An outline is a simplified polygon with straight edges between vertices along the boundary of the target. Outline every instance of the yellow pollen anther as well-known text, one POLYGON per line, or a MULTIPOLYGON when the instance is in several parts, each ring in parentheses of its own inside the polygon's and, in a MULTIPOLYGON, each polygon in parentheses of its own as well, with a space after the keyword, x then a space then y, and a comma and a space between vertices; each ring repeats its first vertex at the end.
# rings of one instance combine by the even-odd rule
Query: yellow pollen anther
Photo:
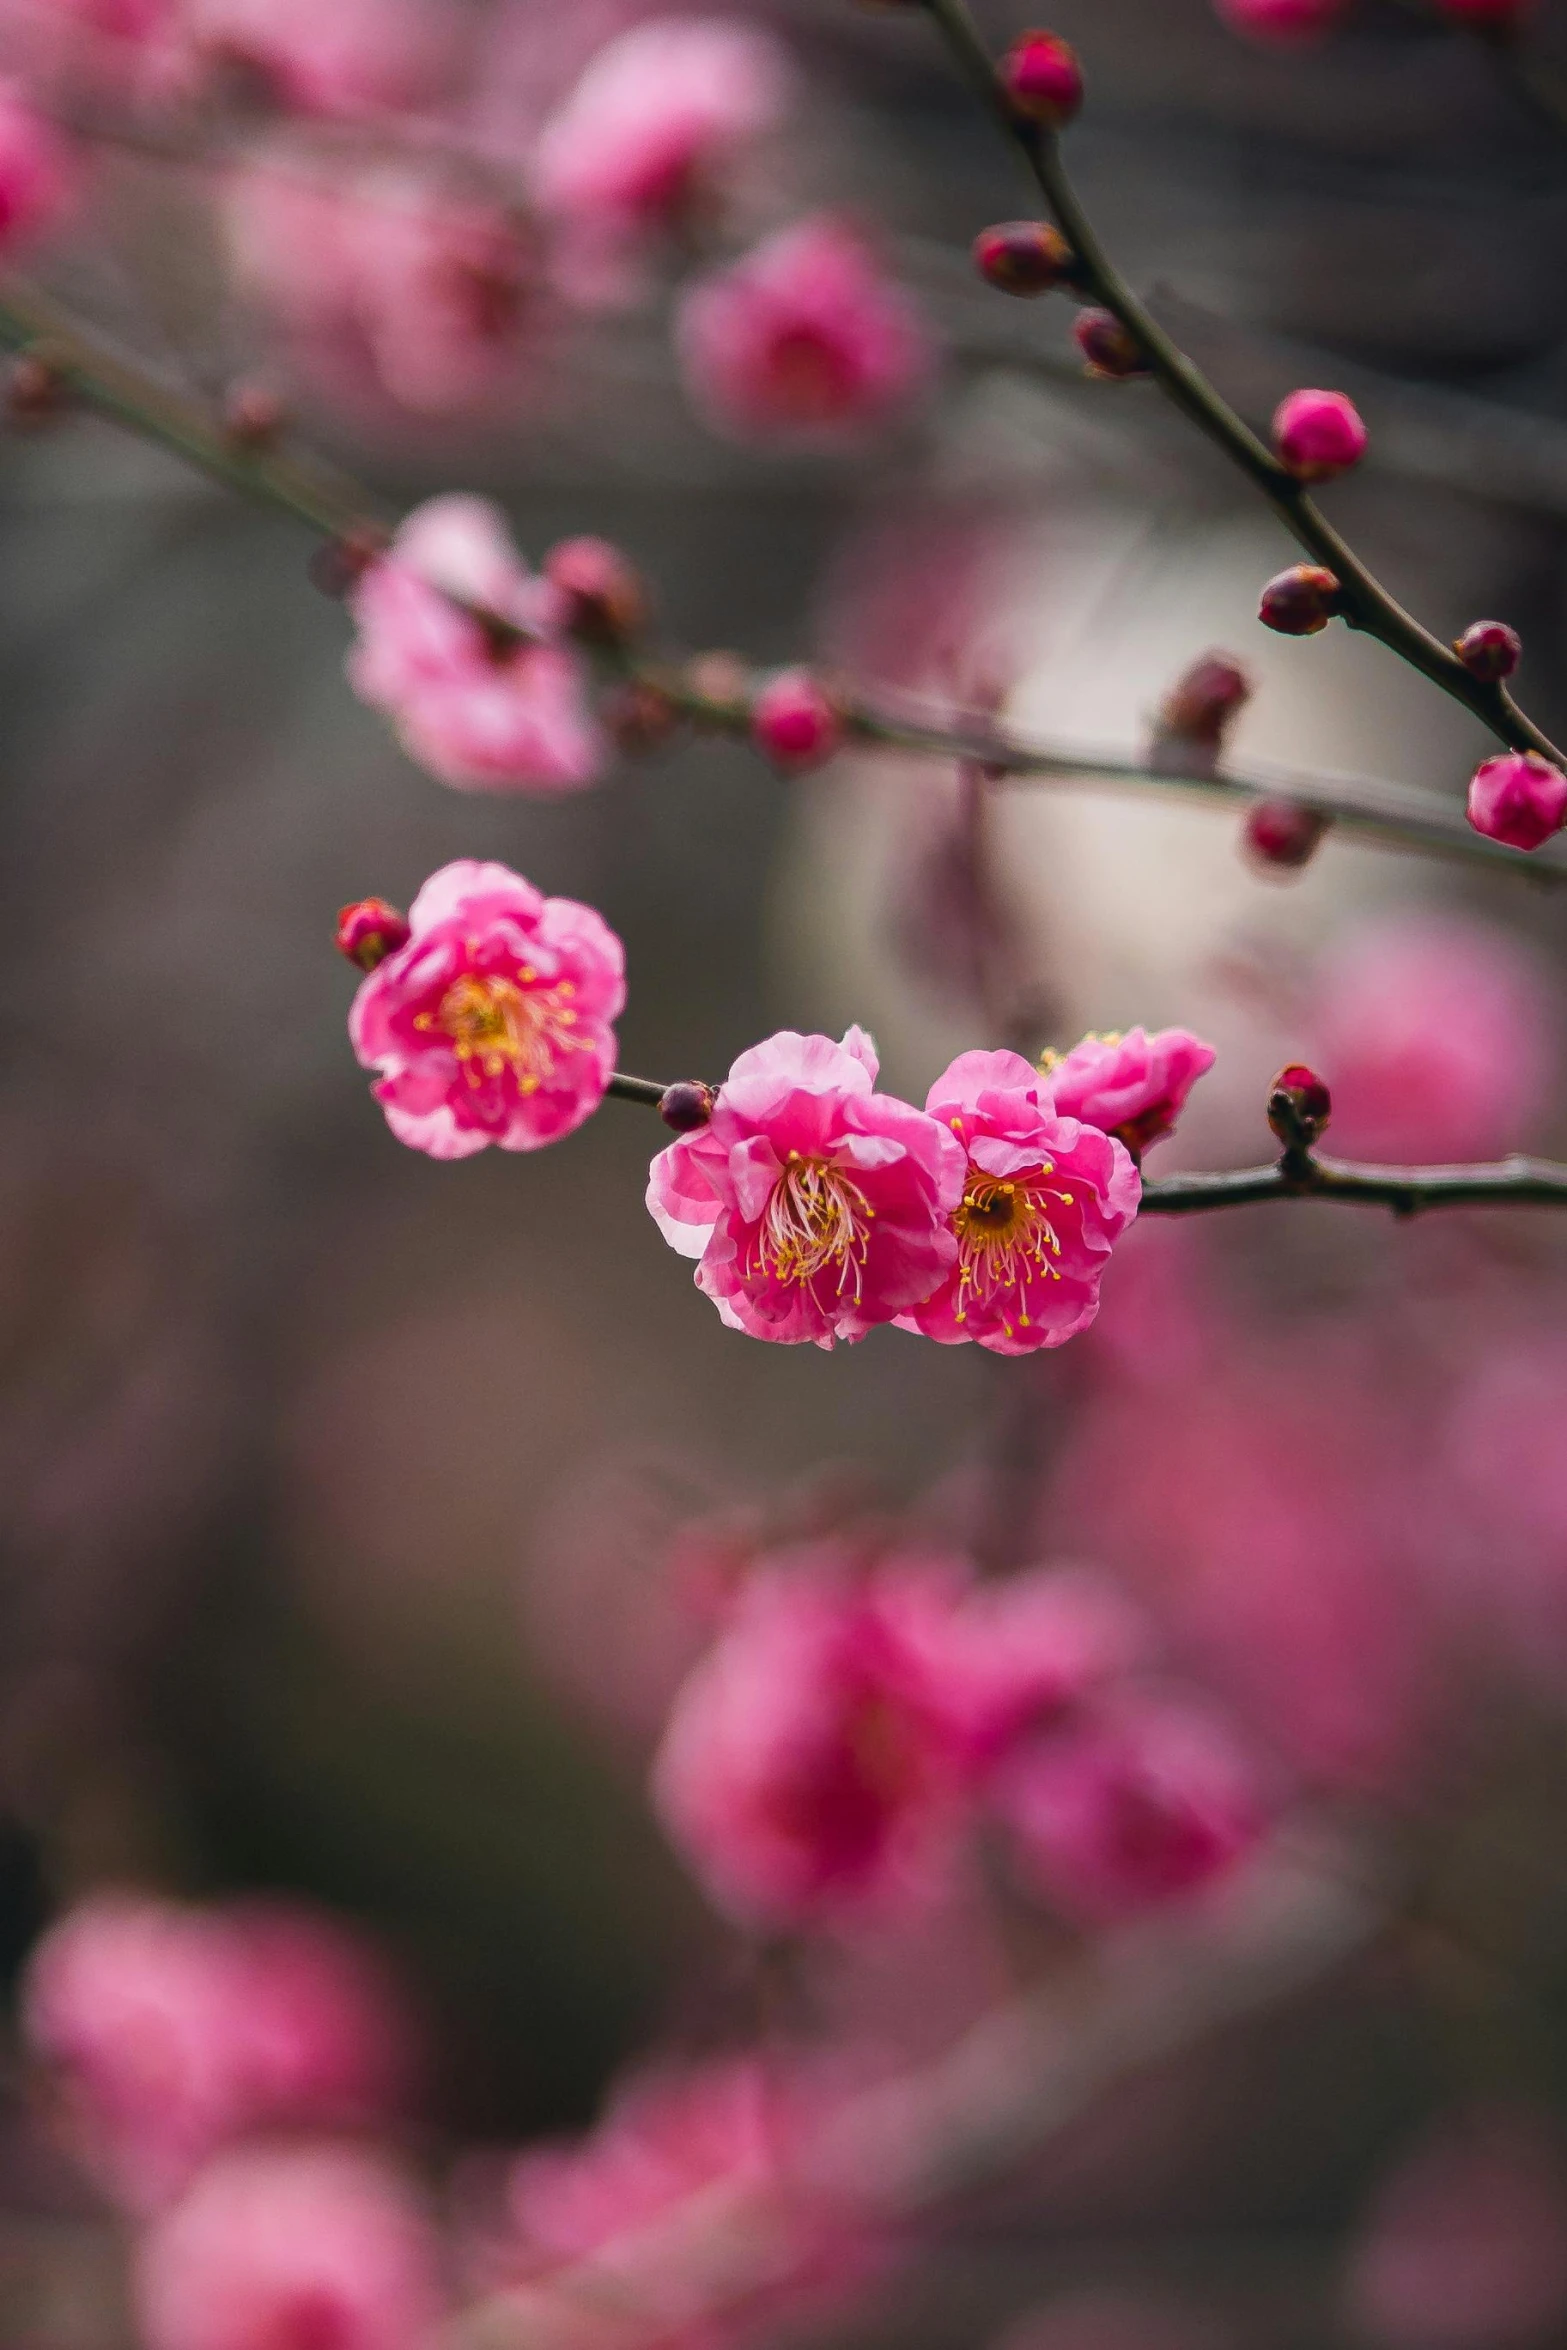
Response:
POLYGON ((806 1157, 792 1149, 762 1215, 756 1244, 761 1269, 782 1283, 805 1286, 824 1274, 834 1276, 838 1298, 850 1292, 856 1304, 861 1301, 868 1236, 866 1228, 875 1215, 861 1188, 845 1171, 824 1160, 806 1157))
POLYGON ((415 1025, 424 1031, 444 1035, 450 1042, 468 1083, 475 1086, 511 1072, 520 1093, 533 1093, 551 1076, 562 1053, 590 1049, 590 1040, 572 1032, 579 1020, 578 1012, 563 1005, 562 998, 575 992, 569 981, 545 989, 529 985, 538 977, 532 966, 520 966, 516 979, 468 972, 451 983, 434 1012, 417 1014, 415 1025))
MULTIPOLYGON (((954 1319, 963 1323, 971 1302, 988 1305, 1019 1291, 1030 1278, 1060 1278, 1054 1259, 1061 1255, 1061 1243, 1048 1215, 1047 1201, 1070 1203, 1070 1196, 1043 1180, 1054 1170, 1049 1160, 1013 1179, 999 1179, 971 1164, 963 1198, 952 1219, 959 1246, 959 1277, 954 1319)), ((1021 1327, 1031 1326, 1027 1314, 1019 1316, 1021 1327)))

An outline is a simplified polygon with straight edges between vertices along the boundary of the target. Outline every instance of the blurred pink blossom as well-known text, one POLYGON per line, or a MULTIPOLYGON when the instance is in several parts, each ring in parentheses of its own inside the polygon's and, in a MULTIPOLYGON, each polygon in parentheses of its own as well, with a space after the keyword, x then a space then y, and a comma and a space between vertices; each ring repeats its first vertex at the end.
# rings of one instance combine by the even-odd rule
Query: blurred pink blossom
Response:
POLYGON ((1310 1058, 1332 1088, 1331 1147, 1351 1156, 1390 1161, 1469 1160, 1524 1146, 1539 1115, 1555 1063, 1555 1019, 1547 976, 1528 947, 1502 933, 1456 916, 1434 916, 1389 922, 1351 935, 1322 966, 1305 1017, 1311 1040, 1310 1058))
POLYGON ((1287 46, 1307 44, 1331 31, 1347 13, 1350 0, 1215 0, 1219 15, 1240 33, 1263 42, 1287 46))
POLYGON ((648 1207, 672 1248, 700 1260, 695 1279, 733 1328, 784 1343, 852 1341, 931 1294, 957 1259, 951 1219, 962 1197, 965 1155, 951 1133, 911 1105, 874 1091, 878 1062, 871 1040, 856 1026, 841 1041, 783 1031, 741 1055, 718 1091, 710 1123, 672 1144, 652 1162, 648 1207))
POLYGON ((361 1063, 380 1072, 373 1090, 399 1140, 441 1159, 466 1157, 493 1143, 507 1150, 536 1150, 575 1130, 597 1108, 614 1067, 616 1042, 612 1025, 625 1000, 622 943, 594 910, 569 899, 548 898, 503 865, 459 859, 427 879, 409 911, 410 940, 378 964, 360 986, 350 1013, 350 1035, 361 1063))
POLYGON ((134 2210, 152 2209, 180 2189, 196 2165, 223 2142, 262 2125, 354 2122, 388 2112, 406 2086, 411 2054, 407 2026, 382 1968, 348 1930, 315 1912, 271 1901, 203 1908, 132 1893, 104 1893, 86 1900, 46 1933, 31 1959, 22 2006, 27 2046, 53 2077, 74 2146, 108 2193, 134 2210))
POLYGON ((958 1609, 940 1626, 929 1658, 944 1712, 961 1730, 970 1764, 982 1773, 1016 1746, 1066 1721, 1097 1692, 1146 1659, 1152 1627, 1143 1612, 1113 1583, 1082 1569, 1041 1567, 975 1584, 958 1609))
POLYGON ((1504 1325, 1476 1346, 1472 1343, 1452 1397, 1450 1415, 1433 1448, 1445 1471, 1438 1493, 1439 1525, 1432 1530, 1456 1561, 1467 1620, 1502 1643, 1511 1660, 1560 1689, 1567 1666, 1567 1452, 1561 1434, 1567 1409, 1567 1342, 1557 1329, 1504 1325))
POLYGON ((1171 1132, 1193 1086, 1214 1065, 1214 1050, 1186 1030, 1172 1029, 1149 1035, 1139 1026, 1123 1035, 1089 1035, 1064 1055, 1047 1057, 1041 1066, 1040 1097, 1062 1117, 1077 1119, 1113 1136, 1137 1157, 1171 1132))
POLYGON ((695 404, 716 428, 742 439, 837 441, 898 412, 922 388, 932 370, 935 347, 910 296, 884 273, 872 252, 854 232, 830 216, 817 216, 778 233, 743 259, 694 285, 682 296, 676 337, 686 382, 695 404))
POLYGON ((399 2169, 380 2155, 346 2146, 309 2144, 240 2148, 219 2156, 199 2175, 182 2201, 151 2226, 136 2253, 132 2290, 146 2350, 418 2350, 431 2339, 441 2312, 438 2241, 419 2194, 399 2169))
POLYGON ((592 783, 608 754, 585 700, 586 672, 580 654, 552 637, 558 600, 549 585, 523 567, 498 510, 479 498, 450 495, 428 501, 405 520, 385 555, 370 565, 349 600, 360 637, 347 662, 350 683, 363 700, 389 713, 408 754, 455 788, 559 793, 592 783))
POLYGON ((76 164, 60 131, 30 100, 20 83, 0 78, 0 249, 10 251, 50 226, 69 207, 75 192, 76 164))
POLYGON ((444 63, 438 15, 415 0, 298 0, 180 0, 179 43, 189 75, 227 74, 277 107, 311 114, 347 116, 410 108, 433 95, 444 63))
POLYGON ((941 1287, 899 1321, 947 1344, 971 1340, 996 1352, 1015 1355, 1062 1343, 1089 1325, 1098 1311, 1099 1285, 1114 1242, 1136 1215, 1140 1186, 1136 1169, 1123 1146, 1097 1129, 1042 1105, 1040 1073, 1016 1053, 975 1051, 960 1055, 929 1089, 927 1114, 957 1137, 968 1158, 962 1198, 953 1213, 958 1259, 941 1287))
POLYGON ((1374 2198, 1345 2278, 1346 2307, 1359 2337, 1390 2350, 1546 2350, 1567 2332, 1567 2157, 1553 2126, 1528 2110, 1495 2107, 1448 2117, 1384 2179, 1374 2198))

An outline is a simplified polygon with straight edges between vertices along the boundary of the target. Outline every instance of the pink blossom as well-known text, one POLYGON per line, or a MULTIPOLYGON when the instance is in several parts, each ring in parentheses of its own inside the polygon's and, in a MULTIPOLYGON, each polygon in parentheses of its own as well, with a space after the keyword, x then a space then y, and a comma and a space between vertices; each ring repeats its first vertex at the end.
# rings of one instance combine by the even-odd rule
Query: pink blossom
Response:
POLYGON ((1392 1161, 1478 1158, 1524 1145, 1546 1097, 1555 1058, 1553 1001, 1544 973, 1524 943, 1454 915, 1394 921, 1356 933, 1323 965, 1306 1018, 1312 1059, 1332 1088, 1334 1145, 1347 1156, 1392 1161))
POLYGON ((152 2227, 137 2250, 134 2295, 145 2350, 422 2350, 441 2313, 437 2240, 421 2199, 399 2169, 379 2155, 345 2146, 309 2144, 238 2149, 219 2156, 200 2174, 182 2201, 152 2227))
POLYGON ((68 206, 74 193, 75 164, 61 133, 29 100, 20 83, 0 78, 0 249, 12 251, 52 224, 68 206))
POLYGON ((678 1693, 653 1769, 654 1801, 668 1832, 717 1905, 752 1926, 846 1923, 916 1907, 940 1885, 951 1857, 967 1764, 966 1723, 954 1720, 944 1659, 957 1592, 952 1574, 919 1559, 888 1558, 866 1574, 838 1547, 823 1544, 754 1569, 727 1626, 678 1693))
POLYGON ((1384 2350, 1545 2350, 1567 2330, 1567 2160, 1553 2123, 1525 2109, 1491 2106, 1448 2118, 1382 2181, 1346 2275, 1346 2300, 1358 2336, 1384 2350))
POLYGON ((1061 1117, 1079 1120, 1112 1136, 1138 1157, 1170 1133, 1195 1083, 1214 1065, 1214 1049, 1184 1030, 1172 1029, 1149 1035, 1139 1026, 1122 1035, 1090 1035, 1063 1056, 1047 1056, 1041 1067, 1040 1100, 1061 1117))
POLYGON ((950 1345, 971 1339, 994 1351, 1015 1355, 1062 1343, 1090 1324, 1098 1311, 1099 1285, 1114 1242, 1136 1215, 1140 1186, 1136 1168, 1123 1146, 1099 1130, 1041 1105, 1040 1074, 1016 1053, 976 1051, 962 1054, 930 1088, 927 1114, 956 1136, 966 1154, 965 1186, 952 1218, 958 1256, 943 1285, 899 1322, 950 1345))
POLYGON ((507 1150, 536 1150, 575 1130, 599 1106, 615 1063, 614 1021, 625 1001, 622 943, 593 909, 570 900, 544 897, 527 881, 502 865, 458 859, 427 879, 409 911, 409 941, 378 964, 360 986, 350 1013, 350 1036, 361 1064, 380 1071, 372 1090, 399 1140, 439 1158, 464 1158, 494 1143, 507 1150))
POLYGON ((539 201, 551 212, 615 228, 678 220, 746 150, 781 120, 791 88, 788 66, 778 42, 759 27, 726 19, 674 16, 645 20, 598 50, 578 84, 544 126, 532 163, 539 201))
POLYGON ((1543 758, 1533 753, 1509 753, 1486 760, 1474 771, 1467 797, 1467 817, 1472 827, 1484 836, 1523 851, 1534 851, 1567 823, 1567 776, 1543 758))
POLYGON ((936 1624, 928 1653, 943 1709, 961 1733, 972 1767, 983 1773, 1025 1739, 1062 1724, 1095 1693, 1144 1660, 1150 1642, 1148 1619, 1113 1584, 1085 1571, 1057 1567, 1033 1569, 976 1585, 947 1621, 936 1624))
POLYGON ((94 1895, 48 1931, 30 1960, 23 2009, 26 2043, 53 2076, 73 2143, 106 2190, 133 2209, 150 2209, 168 2198, 219 2144, 261 2125, 352 2122, 390 2109, 409 2068, 407 2033, 388 1984, 372 1956, 337 1923, 291 1905, 255 1902, 204 1909, 129 1892, 94 1895))
POLYGON ((1022 1745, 997 1775, 992 1796, 1013 1837, 1021 1870, 1062 1910, 1103 1923, 1197 1892, 1223 1875, 1247 1853, 1262 1830, 1263 1810, 1256 1767, 1214 1716, 1171 1701, 1128 1698, 1070 1728, 1022 1745))
POLYGON ((850 229, 828 216, 817 216, 777 234, 737 263, 701 281, 682 296, 676 337, 687 386, 697 406, 717 428, 738 438, 836 441, 901 409, 923 385, 934 361, 930 336, 908 293, 884 275, 870 250, 850 229))
POLYGON ((962 1198, 966 1158, 951 1132, 911 1105, 873 1091, 878 1063, 870 1038, 852 1027, 841 1042, 785 1030, 740 1056, 717 1094, 710 1123, 667 1147, 653 1162, 646 1201, 669 1245, 700 1260, 695 1279, 732 1327, 784 1343, 852 1341, 931 1295, 956 1261, 958 1243, 950 1221, 962 1198))
POLYGON ((228 74, 243 90, 254 90, 278 107, 314 115, 353 116, 408 107, 428 96, 441 71, 442 53, 435 15, 411 0, 265 0, 180 0, 179 47, 185 78, 228 74))
POLYGON ((455 788, 560 793, 594 781, 606 755, 604 742, 587 708, 582 657, 549 635, 558 612, 555 592, 520 563, 499 512, 482 499, 447 495, 427 502, 406 519, 385 555, 370 564, 349 599, 360 637, 347 665, 350 682, 362 699, 390 714, 408 754, 455 788))

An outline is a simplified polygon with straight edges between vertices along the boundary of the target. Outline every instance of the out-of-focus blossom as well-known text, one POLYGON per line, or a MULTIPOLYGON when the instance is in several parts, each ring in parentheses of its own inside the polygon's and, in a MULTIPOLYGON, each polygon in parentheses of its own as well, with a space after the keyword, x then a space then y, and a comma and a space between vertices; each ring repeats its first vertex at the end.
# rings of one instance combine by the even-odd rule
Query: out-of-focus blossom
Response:
POLYGON ((991 1794, 1012 1835, 1021 1869, 1061 1909, 1089 1920, 1108 1921, 1196 1893, 1229 1871, 1256 1844, 1265 1816, 1257 1768, 1221 1722, 1211 1714, 1171 1701, 1128 1698, 1064 1730, 1025 1744, 1001 1767, 991 1794))
POLYGON ((1260 42, 1284 45, 1304 45, 1327 34, 1347 13, 1349 0, 1214 0, 1220 16, 1237 31, 1260 42))
POLYGON ((568 899, 548 898, 505 866, 459 859, 427 879, 409 911, 410 938, 364 979, 350 1012, 350 1035, 361 1064, 380 1072, 373 1090, 399 1140, 439 1158, 463 1158, 493 1143, 510 1150, 536 1150, 575 1130, 598 1107, 615 1064, 614 1020, 625 1002, 622 943, 593 909, 568 899))
POLYGON ((62 135, 31 102, 20 83, 0 78, 0 249, 8 253, 51 225, 69 205, 75 190, 75 166, 62 135))
POLYGON ((785 770, 799 770, 820 764, 834 754, 842 739, 842 718, 832 700, 809 670, 796 668, 776 674, 758 693, 752 707, 752 737, 759 750, 785 770))
POLYGON ((1484 836, 1523 851, 1534 851, 1567 823, 1567 775, 1533 752, 1504 754, 1485 761, 1474 771, 1467 797, 1467 817, 1472 827, 1484 836))
POLYGON ((1088 1326, 1098 1311, 1099 1287, 1113 1244, 1136 1214, 1140 1188, 1137 1170, 1123 1146, 1098 1129, 1040 1103, 1047 1084, 1030 1064, 1014 1053, 973 1051, 959 1056, 929 1090, 927 1113, 960 1141, 967 1159, 962 1197, 952 1214, 958 1258, 941 1287, 899 1320, 945 1344, 972 1340, 996 1352, 1016 1355, 1059 1344, 1088 1326))
POLYGON ((177 2205, 154 2224, 138 2246, 132 2287, 145 2350, 422 2350, 441 2313, 438 2248, 433 2226, 413 2185, 394 2164, 370 2152, 329 2144, 240 2148, 214 2158, 177 2205))
POLYGON ((775 1926, 854 1922, 916 1907, 940 1888, 950 1859, 967 1765, 965 1722, 953 1718, 943 1666, 959 1579, 926 1560, 888 1559, 866 1574, 833 1546, 787 1555, 751 1573, 726 1628, 676 1698, 653 1771, 654 1802, 670 1834, 716 1904, 744 1922, 775 1926))
POLYGON ((1096 1691, 1144 1660, 1151 1636, 1148 1619, 1123 1593, 1105 1579, 1071 1568, 1037 1568, 976 1585, 944 1626, 933 1657, 943 1706, 961 1732, 973 1766, 983 1774, 1021 1741, 1058 1727, 1096 1691))
POLYGON ((957 1241, 950 1222, 964 1194, 965 1154, 951 1132, 908 1104, 874 1091, 877 1056, 865 1032, 851 1027, 841 1043, 785 1030, 740 1056, 717 1094, 710 1123, 674 1143, 652 1162, 648 1206, 670 1246, 699 1261, 695 1280, 733 1327, 783 1343, 853 1341, 933 1293, 957 1260, 957 1241))
POLYGON ((429 96, 440 77, 443 45, 438 34, 438 16, 415 0, 311 0, 180 0, 177 47, 189 78, 231 80, 242 94, 290 111, 329 116, 351 116, 408 108, 429 96))
POLYGON ((1305 1017, 1313 1060, 1332 1090, 1335 1146, 1349 1156, 1390 1161, 1472 1159, 1523 1146, 1546 1095, 1555 1054, 1553 1013, 1546 977, 1527 948, 1498 931, 1453 916, 1384 923, 1348 938, 1322 967, 1305 1017))
POLYGON ((1567 1451, 1560 1438, 1567 1407, 1567 1343, 1553 1330, 1505 1328, 1477 1351, 1457 1384, 1446 1429, 1432 1449, 1444 1465, 1442 1536, 1455 1561, 1475 1627, 1500 1638, 1514 1660, 1559 1688, 1567 1665, 1567 1451))
POLYGON ((308 369, 352 398, 373 391, 419 415, 446 416, 481 409, 515 388, 534 352, 544 300, 540 258, 534 235, 513 209, 432 166, 389 162, 340 166, 330 175, 279 145, 231 178, 224 206, 228 243, 239 284, 284 327, 308 369))
POLYGON ((1301 481, 1318 482, 1332 479, 1357 465, 1368 444, 1367 428, 1348 396, 1331 390, 1304 388, 1289 394, 1276 410, 1273 421, 1274 444, 1281 462, 1301 481))
POLYGON ((1346 2276, 1346 2302, 1357 2336, 1383 2350, 1549 2350, 1567 2331, 1567 2159, 1552 2126, 1526 2109, 1490 2108, 1452 2116, 1385 2178, 1372 2203, 1346 2276))
POLYGON ((349 599, 359 638, 347 664, 350 682, 362 699, 390 714, 408 754, 455 788, 555 793, 584 787, 597 776, 607 750, 585 701, 586 673, 580 656, 551 633, 560 615, 557 592, 522 566, 498 511, 480 498, 444 495, 417 509, 402 525, 386 554, 370 563, 349 599))
POLYGON ((707 198, 747 148, 780 122, 790 95, 791 72, 778 42, 760 27, 724 18, 670 17, 645 21, 600 48, 570 95, 544 125, 533 158, 533 180, 540 203, 550 212, 612 232, 680 221, 707 198))
POLYGON ((1088 1036, 1064 1055, 1047 1055, 1041 1065, 1039 1096, 1060 1117, 1079 1120, 1115 1138, 1137 1157, 1170 1133, 1195 1083, 1214 1065, 1214 1050, 1186 1030, 1172 1029, 1149 1035, 1139 1026, 1123 1035, 1088 1036))
POLYGON ((740 438, 836 442, 888 418, 907 404, 930 376, 934 353, 928 331, 910 296, 885 274, 867 245, 840 221, 820 215, 777 234, 738 262, 697 283, 682 297, 677 326, 678 347, 687 386, 698 408, 719 429, 740 438))
POLYGON ((27 2045, 51 2076, 74 2148, 108 2192, 133 2209, 151 2209, 179 2190, 196 2166, 225 2141, 260 2126, 354 2123, 389 2111, 405 2085, 410 2060, 407 2030, 382 1969, 345 1929, 315 1913, 272 1902, 201 1908, 128 1892, 93 1896, 50 1929, 31 1958, 22 2018, 27 2045))

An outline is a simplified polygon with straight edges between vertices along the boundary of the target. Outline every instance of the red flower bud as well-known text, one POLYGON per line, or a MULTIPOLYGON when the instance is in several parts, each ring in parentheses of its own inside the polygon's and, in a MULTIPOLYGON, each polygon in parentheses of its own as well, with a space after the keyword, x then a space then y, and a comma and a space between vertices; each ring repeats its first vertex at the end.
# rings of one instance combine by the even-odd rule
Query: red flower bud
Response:
POLYGON ((1481 620, 1471 624, 1454 643, 1454 651, 1472 675, 1484 682, 1499 682, 1514 674, 1521 655, 1521 639, 1508 624, 1492 620, 1481 620))
POLYGON ((1300 869, 1310 860, 1329 825, 1331 819, 1321 811, 1285 798, 1257 800, 1246 813, 1242 834, 1243 851, 1253 866, 1266 873, 1285 873, 1300 869))
POLYGON ((544 574, 562 597, 565 627, 573 634, 589 642, 611 645, 624 643, 636 636, 645 624, 648 600, 637 572, 620 550, 605 540, 586 536, 564 540, 547 553, 542 566, 544 574))
POLYGON ((1319 632, 1339 610, 1340 583, 1330 571, 1316 565, 1297 565, 1275 576, 1263 589, 1259 605, 1259 617, 1263 624, 1283 634, 1302 636, 1319 632))
POLYGON ((1202 656, 1172 685, 1157 715, 1160 732, 1206 746, 1218 747, 1232 721, 1252 696, 1252 682, 1240 662, 1226 653, 1216 652, 1202 656))
POLYGON ((373 897, 344 906, 338 915, 335 942, 340 952, 367 972, 372 971, 389 955, 408 942, 410 925, 402 912, 383 899, 373 897))
POLYGON ((1267 1105, 1268 1123, 1286 1150, 1305 1150, 1312 1147, 1331 1119, 1331 1095, 1328 1087, 1320 1076, 1305 1064, 1290 1064, 1280 1071, 1270 1086, 1267 1105))
POLYGON ((1352 402, 1343 393, 1304 388, 1291 393, 1277 408, 1273 421, 1274 444, 1283 465, 1302 482, 1328 481, 1352 468, 1365 452, 1368 438, 1366 428, 1352 402))
POLYGON ((1133 335, 1111 312, 1091 307, 1080 312, 1074 322, 1074 337, 1092 375, 1113 380, 1125 380, 1148 372, 1148 363, 1133 335))
POLYGON ((1567 777, 1537 753, 1506 753, 1482 763, 1470 782, 1467 806, 1468 822, 1481 835, 1526 852, 1537 848, 1567 823, 1567 777))
POLYGON ((997 224, 982 230, 971 248, 978 273, 994 288, 1015 296, 1038 296, 1071 281, 1076 271, 1076 258, 1064 237, 1052 225, 1038 221, 1016 221, 997 224))
POLYGON ((842 722, 836 707, 810 672, 797 668, 777 674, 756 697, 752 707, 752 732, 754 741, 767 757, 780 766, 797 769, 817 765, 831 756, 842 739, 842 722))
POLYGON ((1048 32, 1028 31, 1013 43, 998 69, 1002 86, 1017 113, 1056 131, 1063 128, 1077 115, 1083 100, 1083 78, 1076 54, 1066 41, 1048 32))
POLYGON ((710 1121, 714 1102, 714 1088, 700 1081, 679 1081, 666 1088, 659 1103, 659 1114, 668 1127, 677 1133, 688 1133, 699 1129, 710 1121))

